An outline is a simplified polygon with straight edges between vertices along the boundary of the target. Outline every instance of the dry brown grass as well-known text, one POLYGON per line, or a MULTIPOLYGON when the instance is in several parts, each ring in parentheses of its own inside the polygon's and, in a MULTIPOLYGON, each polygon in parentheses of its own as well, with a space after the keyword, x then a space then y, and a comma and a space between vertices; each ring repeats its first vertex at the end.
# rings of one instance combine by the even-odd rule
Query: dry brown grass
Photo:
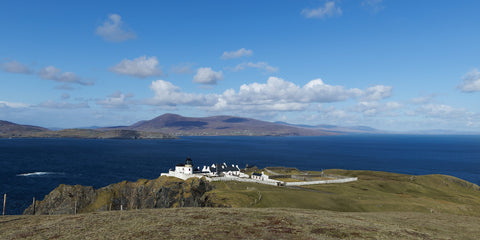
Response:
POLYGON ((480 236, 479 217, 434 213, 391 212, 375 213, 345 213, 317 210, 293 209, 209 208, 177 208, 175 209, 157 209, 107 212, 72 215, 42 216, 10 216, 0 217, 0 239, 7 239, 476 239, 480 236))

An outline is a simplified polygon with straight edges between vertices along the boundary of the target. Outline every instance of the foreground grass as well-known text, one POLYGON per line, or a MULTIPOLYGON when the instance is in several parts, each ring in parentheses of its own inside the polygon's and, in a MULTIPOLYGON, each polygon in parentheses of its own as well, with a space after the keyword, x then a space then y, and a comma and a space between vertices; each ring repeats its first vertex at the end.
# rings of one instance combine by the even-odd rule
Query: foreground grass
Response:
POLYGON ((0 217, 0 239, 476 239, 480 236, 479 217, 436 213, 389 212, 373 213, 354 213, 317 210, 291 209, 213 208, 175 208, 173 209, 150 209, 126 211, 118 211, 72 215, 40 216, 10 216, 0 217))

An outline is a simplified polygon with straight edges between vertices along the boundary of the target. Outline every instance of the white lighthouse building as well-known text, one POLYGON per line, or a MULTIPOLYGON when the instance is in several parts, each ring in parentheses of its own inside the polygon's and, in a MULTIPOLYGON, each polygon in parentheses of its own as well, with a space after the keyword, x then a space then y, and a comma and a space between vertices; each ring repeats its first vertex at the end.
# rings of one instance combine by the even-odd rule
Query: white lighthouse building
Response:
POLYGON ((185 164, 181 164, 181 163, 176 165, 175 167, 175 171, 176 173, 187 174, 193 174, 193 166, 191 158, 187 158, 185 161, 185 164))

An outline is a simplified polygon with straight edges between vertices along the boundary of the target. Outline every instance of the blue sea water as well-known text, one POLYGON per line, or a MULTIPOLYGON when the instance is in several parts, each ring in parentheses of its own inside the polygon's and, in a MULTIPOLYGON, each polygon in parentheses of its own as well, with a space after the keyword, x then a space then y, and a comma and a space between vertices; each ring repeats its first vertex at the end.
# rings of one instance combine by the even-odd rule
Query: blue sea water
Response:
POLYGON ((317 170, 334 168, 375 170, 411 174, 449 174, 480 185, 480 136, 424 136, 402 135, 346 135, 344 136, 298 137, 184 137, 174 140, 91 140, 69 139, 0 139, 0 197, 7 193, 7 214, 20 214, 32 202, 32 198, 41 199, 60 184, 78 184, 92 186, 97 188, 124 180, 135 181, 140 178, 154 179, 190 155, 196 165, 207 165, 224 162, 238 164, 241 168, 248 164, 260 167, 273 166, 296 167, 300 169, 317 170))

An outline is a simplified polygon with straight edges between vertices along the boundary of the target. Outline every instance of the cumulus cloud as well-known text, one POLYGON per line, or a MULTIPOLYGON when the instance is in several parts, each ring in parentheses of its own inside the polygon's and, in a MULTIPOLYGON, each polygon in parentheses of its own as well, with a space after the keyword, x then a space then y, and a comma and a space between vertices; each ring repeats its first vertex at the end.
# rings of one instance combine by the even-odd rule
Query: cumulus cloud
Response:
POLYGON ((235 51, 231 51, 229 52, 225 51, 222 55, 221 58, 226 60, 227 59, 238 58, 246 56, 250 56, 253 55, 253 51, 252 50, 248 50, 244 48, 242 48, 235 51))
POLYGON ((331 1, 327 2, 323 5, 325 6, 314 9, 303 9, 301 13, 303 15, 307 18, 325 18, 337 16, 341 16, 342 15, 342 11, 340 7, 335 7, 335 2, 331 1))
POLYGON ((136 39, 136 34, 131 30, 127 29, 124 25, 120 15, 116 14, 110 14, 107 20, 104 21, 103 25, 97 27, 96 34, 102 37, 105 41, 114 42, 120 42, 125 41, 129 39, 136 39))
POLYGON ((255 68, 259 69, 264 70, 270 73, 277 72, 279 68, 268 65, 268 63, 264 62, 259 62, 255 63, 251 62, 245 62, 240 64, 239 64, 232 70, 237 71, 244 70, 246 67, 255 68))
POLYGON ((392 91, 393 87, 389 86, 380 85, 376 85, 366 89, 363 94, 362 100, 365 101, 376 101, 390 97, 392 95, 392 91))
POLYGON ((119 63, 113 67, 109 68, 112 72, 123 75, 128 75, 141 78, 144 78, 152 76, 159 76, 163 74, 162 70, 160 68, 158 60, 155 56, 151 57, 142 56, 132 60, 124 59, 119 63))
POLYGON ((117 91, 116 92, 110 95, 105 99, 96 101, 97 104, 107 108, 120 108, 125 109, 123 108, 128 108, 129 103, 128 99, 132 98, 134 96, 132 93, 126 94, 121 93, 123 92, 117 91))
POLYGON ((31 69, 26 65, 14 60, 14 61, 5 62, 0 64, 0 67, 3 71, 11 73, 27 74, 31 74, 35 71, 32 69, 31 69))
POLYGON ((0 108, 26 108, 30 106, 28 104, 12 102, 2 101, 0 101, 0 108))
POLYGON ((197 72, 193 79, 193 82, 198 83, 204 84, 213 85, 217 83, 217 81, 222 80, 224 79, 222 71, 216 72, 214 71, 210 68, 201 68, 197 69, 197 72))
POLYGON ((81 77, 72 72, 63 72, 62 74, 61 70, 53 66, 49 66, 42 69, 38 72, 38 76, 43 79, 48 80, 65 83, 70 83, 84 85, 93 85, 93 82, 89 82, 83 81, 81 77))
POLYGON ((151 83, 150 88, 154 93, 154 97, 146 101, 146 103, 151 105, 168 106, 186 105, 197 106, 206 106, 215 104, 216 99, 215 95, 207 95, 187 93, 182 92, 180 88, 174 85, 170 82, 162 80, 158 80, 151 83))
POLYGON ((35 106, 36 107, 42 108, 59 109, 74 109, 89 108, 89 106, 87 102, 78 103, 58 102, 53 101, 49 100, 41 103, 35 106))
MULTIPOLYGON (((345 87, 326 84, 320 79, 316 79, 309 82, 303 86, 299 86, 291 82, 275 77, 269 77, 266 83, 254 83, 241 85, 238 90, 228 89, 220 94, 209 94, 207 95, 182 92, 180 88, 167 81, 159 80, 152 82, 150 88, 156 95, 151 99, 147 100, 147 103, 152 105, 173 106, 181 105, 194 106, 201 106, 204 110, 211 111, 230 111, 247 112, 270 111, 299 111, 307 109, 314 103, 326 103, 344 101, 348 99, 369 96, 369 89, 363 90, 355 88, 347 89, 345 87)), ((392 109, 398 106, 393 103, 388 103, 383 106, 384 109, 392 109)), ((338 111, 334 113, 339 116, 343 113, 338 111)))
POLYGON ((473 70, 469 72, 463 77, 462 82, 458 87, 462 92, 468 92, 468 93, 472 92, 476 92, 480 91, 480 72, 477 70, 479 69, 473 69, 473 70))

